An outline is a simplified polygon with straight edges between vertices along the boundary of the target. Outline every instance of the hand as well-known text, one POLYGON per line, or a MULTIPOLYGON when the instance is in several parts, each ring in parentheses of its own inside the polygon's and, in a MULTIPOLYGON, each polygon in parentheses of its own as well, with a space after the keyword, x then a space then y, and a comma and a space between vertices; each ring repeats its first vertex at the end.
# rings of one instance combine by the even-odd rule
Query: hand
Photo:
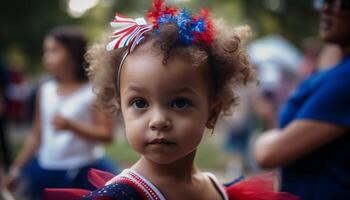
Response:
POLYGON ((11 166, 7 175, 5 175, 4 179, 1 184, 1 187, 3 187, 9 190, 12 190, 16 186, 18 182, 18 178, 20 174, 20 168, 15 166, 11 166))
POLYGON ((56 114, 53 118, 52 122, 55 130, 58 131, 66 130, 70 129, 70 120, 61 116, 61 115, 56 114))
POLYGON ((3 182, 1 183, 1 187, 5 188, 9 190, 12 190, 17 186, 18 182, 18 178, 16 176, 6 175, 4 178, 3 182))

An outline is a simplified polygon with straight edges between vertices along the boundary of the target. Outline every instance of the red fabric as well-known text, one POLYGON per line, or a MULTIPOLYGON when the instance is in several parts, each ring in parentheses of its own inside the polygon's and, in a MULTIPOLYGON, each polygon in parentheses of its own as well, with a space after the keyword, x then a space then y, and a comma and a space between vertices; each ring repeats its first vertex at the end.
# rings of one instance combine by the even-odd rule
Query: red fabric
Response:
POLYGON ((230 186, 226 187, 226 191, 228 195, 230 200, 296 200, 300 199, 296 196, 288 193, 275 191, 273 186, 274 182, 275 175, 273 173, 263 174, 264 175, 256 176, 251 178, 237 183, 230 186))
MULTIPOLYGON (((72 189, 74 188, 69 189, 65 189, 49 188, 50 189, 45 189, 43 195, 43 200, 76 200, 87 194, 88 194, 92 191, 81 189, 72 189)), ((90 169, 88 175, 88 180, 97 188, 103 187, 107 181, 108 181, 114 177, 114 175, 110 173, 103 171, 95 169, 90 169)), ((99 197, 99 198, 95 200, 107 200, 111 198, 107 197, 99 197)))
POLYGON ((92 191, 81 189, 58 189, 52 188, 54 189, 45 189, 44 192, 43 196, 43 200, 76 200, 87 194, 91 192, 92 191))
POLYGON ((94 169, 90 169, 88 173, 88 178, 89 182, 97 188, 103 187, 106 183, 114 177, 114 175, 108 172, 103 171, 99 170, 92 168, 94 169))

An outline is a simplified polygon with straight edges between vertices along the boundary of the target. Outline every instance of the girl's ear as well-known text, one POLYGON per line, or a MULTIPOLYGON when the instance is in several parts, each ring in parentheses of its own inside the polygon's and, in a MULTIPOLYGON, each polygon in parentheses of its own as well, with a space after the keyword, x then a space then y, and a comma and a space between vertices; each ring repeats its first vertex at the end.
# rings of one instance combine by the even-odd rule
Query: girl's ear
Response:
POLYGON ((221 102, 217 101, 215 102, 213 102, 210 107, 208 121, 207 119, 206 127, 209 129, 213 129, 215 126, 217 120, 221 111, 222 107, 222 106, 221 102))

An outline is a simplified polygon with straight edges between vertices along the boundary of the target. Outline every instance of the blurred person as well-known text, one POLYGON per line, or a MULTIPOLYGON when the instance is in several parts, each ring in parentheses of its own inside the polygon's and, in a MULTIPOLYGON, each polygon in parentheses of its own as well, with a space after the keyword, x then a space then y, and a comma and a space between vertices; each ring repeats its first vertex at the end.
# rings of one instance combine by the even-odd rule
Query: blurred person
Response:
POLYGON ((341 50, 339 46, 335 44, 325 44, 323 48, 322 48, 317 60, 318 66, 317 64, 318 70, 325 70, 335 66, 335 65, 339 63, 340 59, 341 61, 342 54, 341 50))
POLYGON ((254 131, 255 123, 256 121, 251 107, 252 103, 253 96, 255 92, 252 87, 248 87, 243 89, 238 87, 234 92, 240 97, 239 104, 231 115, 223 120, 221 127, 226 134, 224 142, 224 149, 230 156, 226 164, 226 177, 238 177, 242 175, 246 171, 251 171, 255 169, 255 167, 251 162, 251 154, 249 151, 249 143, 251 135, 254 131))
POLYGON ((48 81, 41 86, 37 95, 32 133, 27 138, 23 148, 14 162, 3 184, 8 188, 14 188, 20 177, 28 184, 29 199, 39 199, 44 188, 57 187, 72 187, 89 189, 93 186, 87 182, 87 173, 90 168, 95 168, 115 173, 117 168, 105 158, 102 142, 109 142, 113 139, 114 129, 112 119, 105 116, 94 107, 95 99, 91 85, 88 81, 85 69, 86 63, 84 58, 87 42, 84 34, 74 27, 59 27, 52 30, 43 41, 43 63, 47 71, 52 75, 53 79, 48 81))
POLYGON ((311 75, 316 72, 318 65, 318 59, 320 52, 322 48, 322 43, 319 39, 312 37, 308 38, 306 38, 302 43, 303 55, 298 68, 297 75, 299 80, 304 80, 311 75))
POLYGON ((261 121, 261 128, 265 130, 276 127, 277 123, 276 119, 278 115, 278 112, 281 108, 283 104, 289 96, 291 92, 295 87, 296 77, 296 72, 287 67, 286 63, 274 61, 274 62, 268 61, 255 64, 258 70, 259 80, 259 84, 257 96, 254 100, 252 106, 255 113, 259 121, 261 121))
POLYGON ((320 12, 320 36, 325 42, 337 44, 341 48, 342 57, 337 65, 327 70, 316 73, 303 82, 289 99, 280 115, 279 129, 268 131, 257 139, 254 148, 254 153, 257 161, 261 167, 267 168, 282 167, 282 191, 286 191, 300 196, 301 200, 346 200, 350 199, 350 118, 350 22, 350 0, 316 0, 315 4, 320 12))
POLYGON ((29 92, 29 88, 27 87, 27 83, 26 76, 24 72, 24 68, 25 68, 23 64, 14 62, 15 63, 10 64, 9 74, 9 83, 8 88, 6 91, 6 95, 8 98, 8 104, 7 113, 8 119, 12 122, 17 126, 22 125, 25 120, 25 102, 28 97, 29 92))
POLYGON ((7 171, 10 165, 10 155, 9 142, 7 138, 6 131, 6 120, 7 122, 6 112, 8 103, 8 99, 6 95, 6 91, 8 87, 9 83, 9 81, 8 77, 9 73, 7 67, 7 66, 3 60, 0 60, 0 139, 1 157, 1 161, 2 161, 4 165, 5 171, 7 171))
POLYGON ((276 91, 263 90, 262 88, 257 94, 252 104, 252 107, 256 117, 258 127, 257 127, 260 132, 263 131, 276 127, 276 109, 277 111, 279 105, 276 100, 276 91))

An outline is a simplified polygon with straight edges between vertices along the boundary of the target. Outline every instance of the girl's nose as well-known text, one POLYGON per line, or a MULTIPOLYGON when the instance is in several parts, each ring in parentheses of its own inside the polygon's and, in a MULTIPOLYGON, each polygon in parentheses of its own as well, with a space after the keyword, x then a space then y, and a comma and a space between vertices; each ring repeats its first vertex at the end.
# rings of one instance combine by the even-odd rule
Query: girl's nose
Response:
POLYGON ((152 119, 149 124, 149 128, 153 131, 169 131, 172 127, 172 125, 169 119, 168 119, 163 115, 161 115, 160 113, 152 119))

